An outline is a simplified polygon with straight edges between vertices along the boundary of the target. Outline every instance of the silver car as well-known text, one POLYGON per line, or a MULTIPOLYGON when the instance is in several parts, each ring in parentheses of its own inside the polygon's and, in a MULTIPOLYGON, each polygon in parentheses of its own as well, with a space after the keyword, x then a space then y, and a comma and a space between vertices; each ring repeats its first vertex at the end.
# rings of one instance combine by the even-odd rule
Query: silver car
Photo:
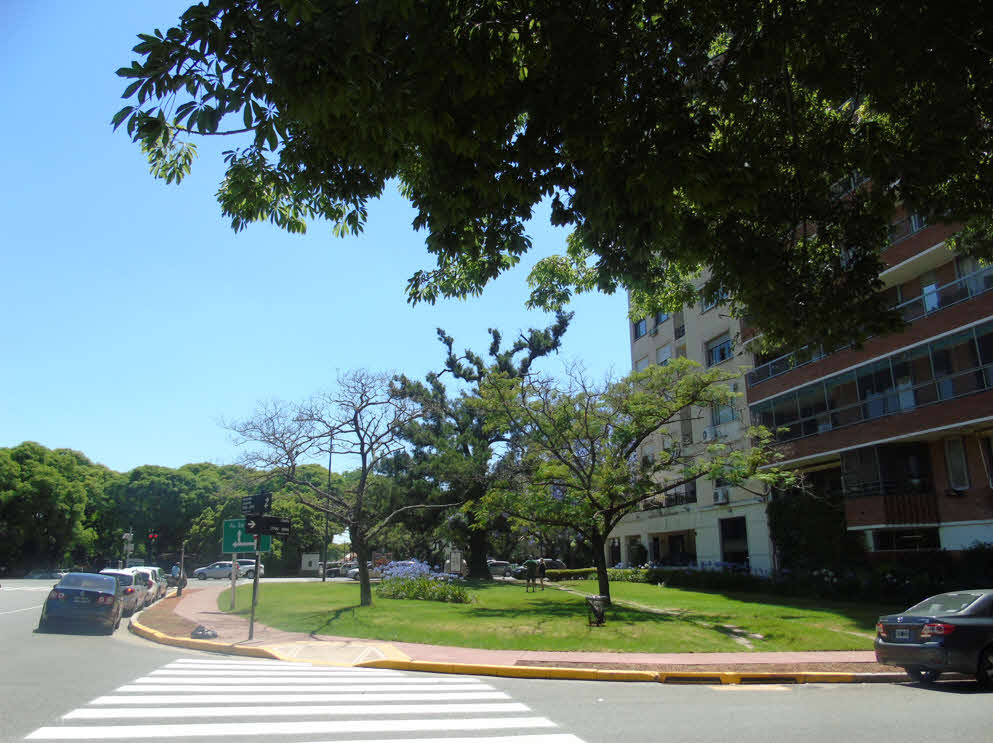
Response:
POLYGON ((231 577, 232 564, 231 561, 219 561, 207 566, 198 568, 193 572, 194 577, 201 580, 205 580, 209 578, 218 578, 222 579, 231 577))
MULTIPOLYGON (((240 565, 239 575, 250 579, 254 578, 255 568, 255 559, 238 559, 239 567, 240 565)), ((262 578, 265 574, 265 569, 263 564, 260 560, 259 565, 259 577, 262 578)))

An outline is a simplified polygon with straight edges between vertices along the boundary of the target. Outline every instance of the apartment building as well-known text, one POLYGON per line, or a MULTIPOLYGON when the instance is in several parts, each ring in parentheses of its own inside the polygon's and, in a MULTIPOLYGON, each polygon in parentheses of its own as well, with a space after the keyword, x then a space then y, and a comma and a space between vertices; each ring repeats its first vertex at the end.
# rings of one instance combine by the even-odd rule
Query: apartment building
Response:
POLYGON ((809 347, 773 359, 757 358, 755 368, 746 375, 746 397, 752 421, 779 430, 777 441, 784 458, 781 464, 805 472, 810 488, 842 495, 847 530, 857 534, 870 554, 894 556, 909 550, 959 550, 979 541, 993 543, 993 269, 954 255, 944 241, 955 229, 946 225, 930 225, 919 215, 904 213, 891 229, 891 245, 883 252, 885 290, 908 323, 901 332, 868 339, 861 348, 828 349, 809 347))
MULTIPOLYGON (((772 550, 766 518, 764 499, 742 488, 701 478, 680 490, 666 494, 661 500, 626 516, 608 537, 607 564, 649 562, 668 565, 701 565, 711 563, 729 563, 757 570, 772 569, 772 550)), ((687 307, 672 316, 662 314, 630 324, 632 368, 639 371, 651 364, 663 364, 672 357, 686 357, 708 368, 715 367, 743 374, 754 366, 754 357, 741 341, 741 324, 718 300, 687 307)), ((731 386, 740 396, 735 405, 720 408, 685 411, 678 424, 683 450, 692 453, 716 441, 740 445, 748 421, 743 377, 731 386)), ((643 446, 642 456, 652 456, 654 443, 651 439, 643 446)))

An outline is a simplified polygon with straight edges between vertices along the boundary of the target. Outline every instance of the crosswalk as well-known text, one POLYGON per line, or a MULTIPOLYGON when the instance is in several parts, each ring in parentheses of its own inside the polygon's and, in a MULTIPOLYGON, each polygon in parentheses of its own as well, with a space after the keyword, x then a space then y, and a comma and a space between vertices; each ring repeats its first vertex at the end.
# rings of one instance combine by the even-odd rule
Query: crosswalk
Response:
POLYGON ((430 740, 455 743, 583 743, 577 736, 560 732, 557 725, 481 679, 473 677, 408 673, 390 670, 321 667, 303 663, 257 660, 179 659, 64 715, 55 725, 43 727, 28 735, 26 740, 154 740, 163 738, 221 740, 273 738, 304 743, 329 743, 346 740, 356 743, 425 743, 430 740))

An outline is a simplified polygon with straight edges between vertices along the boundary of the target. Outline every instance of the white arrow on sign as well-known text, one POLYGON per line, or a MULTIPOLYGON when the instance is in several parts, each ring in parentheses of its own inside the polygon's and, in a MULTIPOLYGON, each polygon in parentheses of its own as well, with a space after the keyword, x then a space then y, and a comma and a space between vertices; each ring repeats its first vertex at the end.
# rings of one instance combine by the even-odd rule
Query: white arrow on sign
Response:
POLYGON ((233 548, 246 547, 250 547, 253 551, 255 547, 254 537, 250 541, 244 541, 244 537, 241 530, 239 529, 235 540, 233 543, 233 548))

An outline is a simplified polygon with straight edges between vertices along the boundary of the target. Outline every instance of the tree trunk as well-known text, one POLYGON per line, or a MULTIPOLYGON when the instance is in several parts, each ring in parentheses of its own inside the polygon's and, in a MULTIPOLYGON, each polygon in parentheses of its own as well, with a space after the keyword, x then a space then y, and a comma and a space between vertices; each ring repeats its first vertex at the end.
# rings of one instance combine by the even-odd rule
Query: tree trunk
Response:
POLYGON ((470 532, 469 557, 469 577, 477 579, 487 579, 491 578, 487 564, 488 536, 486 529, 472 528, 470 532))
POLYGON ((365 541, 365 534, 359 529, 353 528, 349 530, 353 550, 357 554, 360 588, 360 606, 372 606, 372 599, 368 565, 369 557, 369 552, 368 547, 365 541))
POLYGON ((606 597, 606 603, 610 606, 610 593, 605 552, 605 540, 599 533, 592 535, 591 541, 593 552, 593 562, 597 572, 599 594, 606 597))

